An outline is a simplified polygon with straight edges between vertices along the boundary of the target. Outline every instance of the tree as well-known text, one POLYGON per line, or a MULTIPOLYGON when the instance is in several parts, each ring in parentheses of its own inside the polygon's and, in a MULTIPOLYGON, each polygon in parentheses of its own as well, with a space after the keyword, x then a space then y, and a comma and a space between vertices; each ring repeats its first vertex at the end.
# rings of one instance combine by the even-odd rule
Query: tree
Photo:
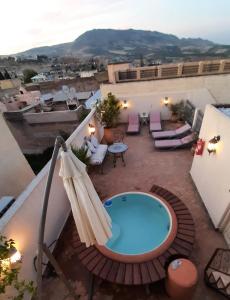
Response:
POLYGON ((5 68, 4 71, 4 75, 5 79, 11 79, 11 78, 7 70, 5 68))
POLYGON ((0 80, 4 80, 5 78, 1 72, 0 73, 0 80))
POLYGON ((35 70, 31 69, 25 69, 24 71, 23 69, 24 83, 29 83, 33 82, 31 80, 31 78, 37 75, 38 74, 35 70))

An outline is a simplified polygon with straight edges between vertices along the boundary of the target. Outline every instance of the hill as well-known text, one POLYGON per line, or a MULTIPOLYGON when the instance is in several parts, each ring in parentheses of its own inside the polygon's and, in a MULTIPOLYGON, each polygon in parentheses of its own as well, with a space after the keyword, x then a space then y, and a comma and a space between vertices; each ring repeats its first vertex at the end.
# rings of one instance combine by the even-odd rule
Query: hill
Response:
POLYGON ((140 58, 140 56, 151 59, 161 59, 161 60, 185 58, 208 57, 230 57, 230 46, 216 44, 210 41, 197 38, 179 38, 175 35, 162 33, 155 31, 135 30, 131 29, 125 30, 103 29, 95 29, 86 32, 72 42, 50 46, 35 48, 16 54, 19 55, 37 55, 60 56, 98 57, 103 57, 109 59, 133 59, 140 58))

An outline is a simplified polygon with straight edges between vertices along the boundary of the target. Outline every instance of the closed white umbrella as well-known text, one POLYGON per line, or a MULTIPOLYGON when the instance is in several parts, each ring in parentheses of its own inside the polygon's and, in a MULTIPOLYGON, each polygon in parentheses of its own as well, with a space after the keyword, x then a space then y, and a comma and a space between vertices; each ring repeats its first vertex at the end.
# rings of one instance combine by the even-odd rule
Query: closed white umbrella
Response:
POLYGON ((100 199, 86 171, 86 166, 73 154, 71 150, 66 151, 68 152, 61 151, 61 166, 59 174, 63 179, 65 189, 67 193, 71 206, 73 215, 79 235, 81 242, 85 243, 87 247, 94 244, 96 242, 100 245, 105 245, 108 239, 112 236, 111 227, 111 220, 100 199))

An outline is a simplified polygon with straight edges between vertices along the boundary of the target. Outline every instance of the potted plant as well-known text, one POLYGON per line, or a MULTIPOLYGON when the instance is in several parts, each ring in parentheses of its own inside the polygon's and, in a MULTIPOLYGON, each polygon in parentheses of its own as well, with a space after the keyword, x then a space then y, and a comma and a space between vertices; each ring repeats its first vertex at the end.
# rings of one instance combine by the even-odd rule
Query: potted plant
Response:
POLYGON ((71 149, 75 156, 88 167, 89 166, 90 158, 87 153, 88 151, 88 149, 87 148, 83 146, 79 148, 72 146, 71 145, 71 149))
POLYGON ((109 144, 113 143, 113 134, 111 128, 115 127, 116 126, 119 119, 120 112, 121 106, 120 102, 112 93, 108 93, 107 98, 106 98, 101 102, 96 104, 96 115, 101 124, 104 126, 104 137, 107 143, 109 144))
POLYGON ((185 105, 184 100, 181 100, 180 102, 173 104, 169 105, 171 106, 169 107, 172 113, 172 117, 171 119, 173 122, 184 121, 185 115, 185 105))

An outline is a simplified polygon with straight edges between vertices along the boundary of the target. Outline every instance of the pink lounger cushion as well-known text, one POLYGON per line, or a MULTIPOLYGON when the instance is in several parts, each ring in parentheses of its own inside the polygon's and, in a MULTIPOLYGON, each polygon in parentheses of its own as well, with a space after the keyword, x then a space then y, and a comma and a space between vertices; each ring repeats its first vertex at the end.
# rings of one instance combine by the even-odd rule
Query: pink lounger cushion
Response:
POLYGON ((168 148, 182 145, 182 142, 178 139, 174 139, 176 140, 156 140, 155 142, 155 146, 158 148, 168 148))
POLYGON ((139 117, 137 113, 131 113, 133 114, 129 114, 129 120, 128 118, 129 123, 128 126, 127 133, 138 133, 140 129, 140 126, 139 117))
POLYGON ((139 118, 138 114, 133 114, 135 113, 129 115, 129 124, 139 124, 139 118))
POLYGON ((184 146, 189 144, 193 142, 194 140, 194 133, 191 134, 181 139, 177 139, 163 140, 156 140, 155 143, 155 147, 158 148, 170 148, 184 146))
POLYGON ((132 133, 139 132, 139 125, 137 124, 130 124, 128 127, 127 131, 128 133, 132 133))
POLYGON ((161 120, 160 113, 159 111, 153 111, 155 112, 151 112, 150 115, 150 123, 160 123, 161 120))
POLYGON ((161 131, 162 130, 161 123, 150 123, 150 131, 161 131))
POLYGON ((179 128, 175 130, 170 130, 159 132, 153 132, 152 135, 154 139, 166 138, 175 137, 183 134, 189 131, 190 129, 191 131, 191 126, 188 124, 186 124, 184 125, 179 128))
POLYGON ((150 122, 150 131, 160 131, 162 130, 161 121, 161 116, 159 111, 152 111, 154 112, 150 112, 149 118, 150 122))

